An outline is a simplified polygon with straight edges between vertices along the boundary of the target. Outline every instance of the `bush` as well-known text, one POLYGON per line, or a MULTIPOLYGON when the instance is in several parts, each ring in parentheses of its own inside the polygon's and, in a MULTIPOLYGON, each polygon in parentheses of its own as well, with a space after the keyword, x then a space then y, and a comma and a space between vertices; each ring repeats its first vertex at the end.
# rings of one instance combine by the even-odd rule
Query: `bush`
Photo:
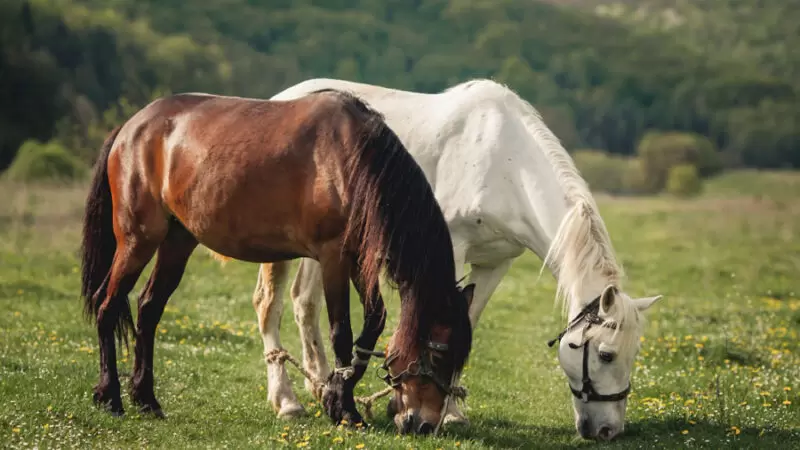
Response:
POLYGON ((705 137, 693 133, 671 132, 648 132, 639 143, 637 153, 641 161, 643 179, 645 187, 649 192, 661 192, 666 186, 670 169, 680 164, 689 164, 695 167, 700 177, 706 177, 718 172, 722 168, 721 159, 713 143, 705 137))
POLYGON ((34 140, 28 140, 21 146, 6 175, 10 180, 23 182, 40 181, 69 181, 84 177, 88 172, 87 166, 74 156, 69 153, 63 146, 54 141, 44 143, 34 140))
POLYGON ((689 197, 699 194, 702 190, 702 181, 700 177, 698 169, 694 166, 690 164, 681 164, 672 167, 669 171, 666 189, 668 193, 681 197, 689 197))
POLYGON ((586 149, 574 151, 573 159, 582 176, 593 191, 604 192, 614 194, 631 194, 643 192, 641 178, 641 170, 637 160, 603 152, 599 150, 586 149))

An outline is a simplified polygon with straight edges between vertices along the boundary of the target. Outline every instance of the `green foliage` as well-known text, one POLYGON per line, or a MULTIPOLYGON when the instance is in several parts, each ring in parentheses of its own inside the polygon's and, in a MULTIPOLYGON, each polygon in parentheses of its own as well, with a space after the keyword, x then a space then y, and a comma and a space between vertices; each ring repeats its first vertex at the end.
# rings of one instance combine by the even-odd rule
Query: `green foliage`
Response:
POLYGON ((593 191, 604 192, 612 194, 632 194, 638 192, 635 179, 637 168, 634 160, 617 155, 609 154, 600 150, 588 149, 575 150, 572 156, 576 166, 593 191))
POLYGON ((666 187, 666 191, 673 195, 681 197, 689 197, 699 194, 702 190, 703 182, 696 167, 691 164, 680 164, 669 168, 668 177, 666 187))
POLYGON ((658 192, 666 187, 669 172, 672 167, 682 164, 690 164, 697 168, 699 176, 703 177, 711 175, 721 170, 721 162, 718 154, 713 144, 705 137, 690 133, 650 131, 644 136, 637 149, 638 156, 641 162, 643 179, 645 188, 651 192, 658 192))
MULTIPOLYGON (((676 130, 704 135, 725 152, 725 160, 760 167, 800 167, 796 141, 800 123, 799 66, 787 36, 800 10, 763 5, 758 9, 734 6, 735 0, 713 0, 714 11, 737 11, 724 19, 748 17, 743 35, 732 40, 724 25, 714 24, 707 13, 699 23, 693 20, 704 8, 679 6, 679 12, 690 15, 681 29, 687 38, 622 19, 558 7, 538 1, 497 0, 355 0, 186 2, 151 0, 10 0, 0 3, 0 84, 11 87, 0 92, 0 169, 9 164, 21 142, 32 137, 45 142, 55 136, 90 162, 96 152, 97 136, 112 127, 104 118, 104 111, 115 110, 124 98, 135 110, 150 101, 157 92, 199 91, 266 98, 290 85, 311 77, 334 77, 432 93, 475 77, 491 77, 506 83, 541 110, 550 125, 569 148, 587 146, 629 156, 648 129, 676 130), (707 28, 712 40, 697 38, 707 28), (777 28, 773 31, 765 20, 776 20, 777 28)), ((645 3, 661 7, 675 0, 653 0, 645 3)))
POLYGON ((88 167, 70 153, 60 144, 54 141, 43 143, 33 140, 29 140, 22 145, 6 174, 7 178, 13 181, 23 182, 40 181, 70 181, 84 177, 88 172, 88 167))

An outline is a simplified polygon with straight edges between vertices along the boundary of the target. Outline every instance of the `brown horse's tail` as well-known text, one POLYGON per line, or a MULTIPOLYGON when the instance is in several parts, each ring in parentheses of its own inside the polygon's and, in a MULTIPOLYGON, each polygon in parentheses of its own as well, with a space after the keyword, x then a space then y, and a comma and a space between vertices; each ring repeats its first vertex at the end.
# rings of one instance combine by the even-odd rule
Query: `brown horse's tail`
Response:
MULTIPOLYGON (((116 250, 116 240, 113 230, 113 206, 107 169, 109 154, 122 126, 114 129, 104 142, 96 165, 93 179, 87 199, 84 217, 82 245, 82 283, 81 294, 84 299, 85 314, 92 320, 96 320, 99 307, 103 300, 103 293, 99 292, 110 272, 116 250)), ((130 307, 126 301, 124 307, 119 311, 118 320, 115 329, 118 339, 128 345, 128 334, 133 328, 133 321, 130 307)))

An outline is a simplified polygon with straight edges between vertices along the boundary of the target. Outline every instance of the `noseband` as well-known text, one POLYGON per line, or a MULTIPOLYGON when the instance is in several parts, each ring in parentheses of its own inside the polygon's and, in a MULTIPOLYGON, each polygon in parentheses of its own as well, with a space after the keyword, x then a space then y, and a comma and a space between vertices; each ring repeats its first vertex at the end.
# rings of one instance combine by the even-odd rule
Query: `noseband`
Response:
MULTIPOLYGON (((580 399, 584 403, 593 402, 607 402, 624 400, 630 392, 631 388, 630 382, 625 390, 612 394, 599 394, 595 389, 589 374, 589 341, 588 339, 583 343, 582 380, 583 385, 580 391, 573 388, 571 384, 569 386, 571 391, 576 398, 580 399)), ((614 322, 607 322, 598 316, 601 296, 598 296, 583 309, 567 326, 556 338, 548 342, 548 346, 552 347, 556 342, 560 342, 564 335, 583 322, 585 322, 584 332, 594 325, 598 325, 612 329, 617 329, 617 324, 614 322)), ((579 347, 569 343, 571 348, 576 349, 579 347)))
POLYGON ((390 386, 397 389, 406 378, 418 376, 428 378, 433 381, 440 390, 448 396, 452 394, 452 390, 450 383, 446 383, 435 373, 433 362, 433 355, 429 352, 432 350, 443 352, 449 349, 447 344, 429 341, 427 345, 423 350, 418 358, 408 364, 408 365, 403 371, 396 375, 392 375, 389 368, 392 362, 396 360, 399 356, 397 353, 388 355, 379 369, 386 373, 383 375, 378 374, 378 377, 383 380, 390 386))

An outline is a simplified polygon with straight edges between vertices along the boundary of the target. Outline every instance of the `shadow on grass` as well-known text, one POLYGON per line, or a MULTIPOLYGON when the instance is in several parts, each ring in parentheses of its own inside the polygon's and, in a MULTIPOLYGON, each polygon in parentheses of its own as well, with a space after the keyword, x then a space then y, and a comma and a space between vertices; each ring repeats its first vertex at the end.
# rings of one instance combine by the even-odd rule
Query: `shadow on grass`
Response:
MULTIPOLYGON (((692 447, 709 448, 719 448, 733 445, 737 448, 760 448, 774 446, 781 449, 787 443, 800 441, 800 431, 770 428, 733 428, 729 426, 700 421, 690 425, 687 421, 677 419, 663 420, 651 419, 627 424, 624 434, 610 442, 599 442, 580 438, 573 427, 541 426, 519 423, 503 419, 490 419, 486 420, 473 420, 470 428, 454 427, 442 433, 441 437, 457 440, 472 440, 492 448, 534 448, 539 449, 582 448, 597 446, 621 448, 670 448, 691 443, 692 447)), ((372 422, 373 427, 372 431, 392 435, 396 433, 394 425, 384 414, 378 413, 372 422)))

